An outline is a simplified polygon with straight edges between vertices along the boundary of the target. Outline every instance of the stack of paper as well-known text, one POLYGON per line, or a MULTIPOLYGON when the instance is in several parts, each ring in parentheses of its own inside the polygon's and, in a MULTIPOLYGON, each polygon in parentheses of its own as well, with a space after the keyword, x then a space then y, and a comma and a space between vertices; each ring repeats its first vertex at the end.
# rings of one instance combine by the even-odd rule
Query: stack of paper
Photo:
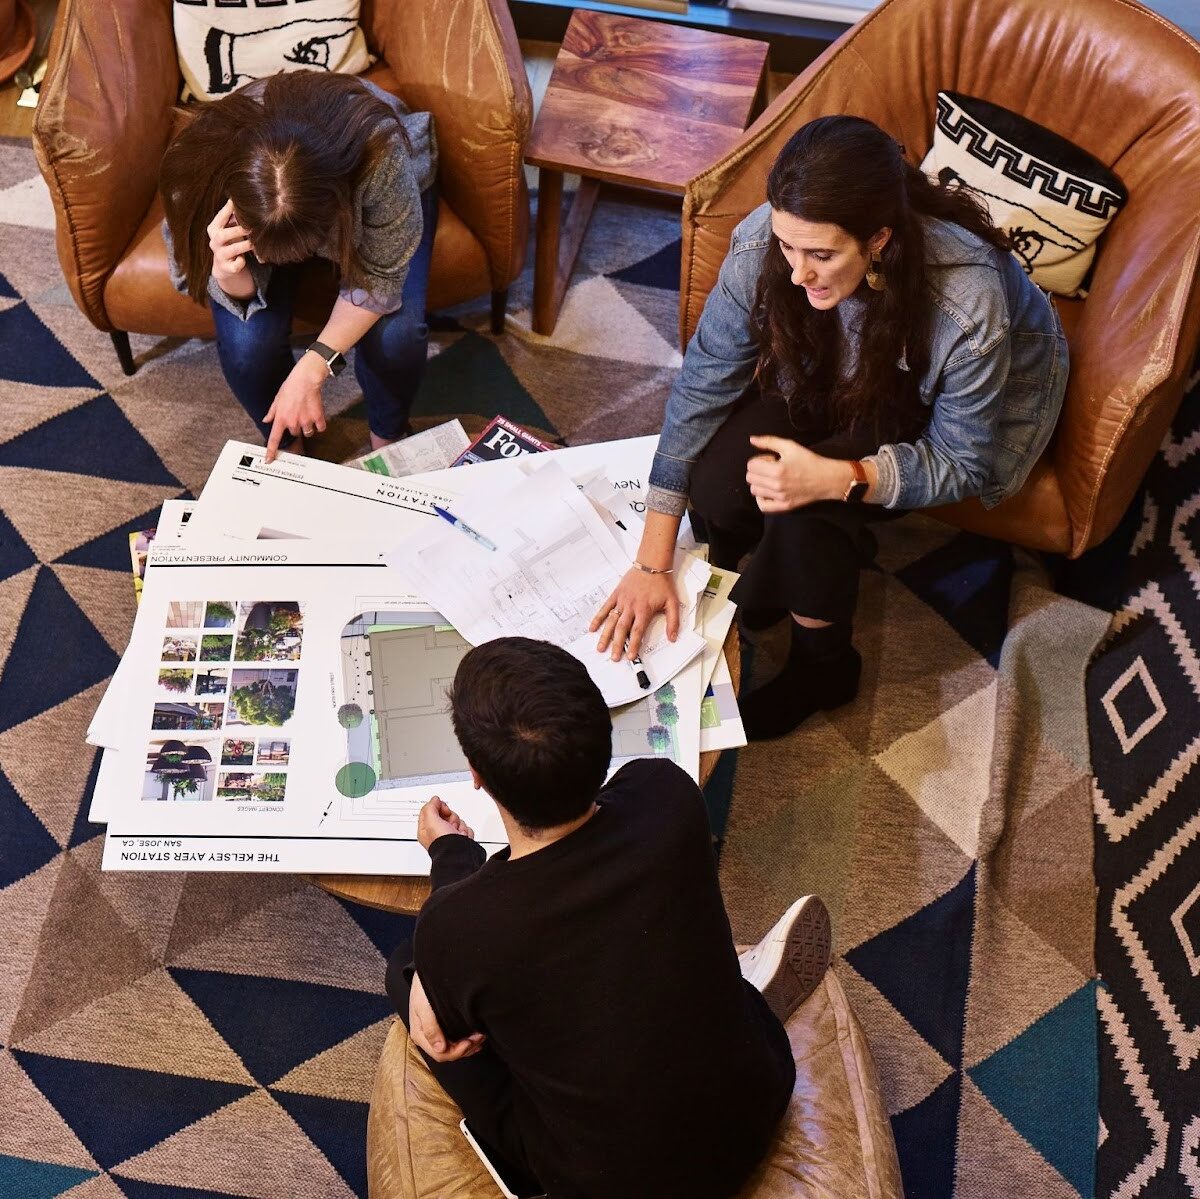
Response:
POLYGON ((487 846, 505 840, 494 805, 473 787, 446 712, 445 689, 470 644, 514 632, 555 641, 584 660, 614 709, 614 769, 636 756, 668 756, 696 776, 702 750, 744 743, 721 648, 734 609, 726 598, 735 576, 711 569, 696 550, 679 550, 675 573, 683 614, 679 638, 668 642, 660 620, 644 641, 641 665, 652 685, 643 690, 634 667, 597 653, 587 623, 625 570, 640 530, 640 496, 655 439, 648 438, 410 476, 402 480, 284 454, 267 467, 262 448, 229 442, 195 505, 166 509, 147 557, 142 599, 129 645, 89 729, 88 740, 104 749, 90 818, 108 822, 104 868, 243 870, 408 874, 428 872, 428 857, 415 841, 417 811, 435 792, 464 816, 487 846), (484 533, 492 551, 434 513, 439 507, 484 533))

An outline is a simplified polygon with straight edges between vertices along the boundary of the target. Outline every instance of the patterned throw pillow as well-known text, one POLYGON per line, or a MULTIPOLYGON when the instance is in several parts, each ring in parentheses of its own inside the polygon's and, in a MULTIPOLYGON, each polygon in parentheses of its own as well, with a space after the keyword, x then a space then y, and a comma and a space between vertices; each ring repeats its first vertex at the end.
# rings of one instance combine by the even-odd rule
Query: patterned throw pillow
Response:
POLYGON ((1116 175, 1090 154, 1042 126, 995 104, 952 92, 938 92, 933 145, 920 167, 927 174, 945 181, 959 181, 971 187, 986 204, 994 223, 1011 236, 1014 252, 1032 278, 1042 288, 1066 296, 1086 295, 1083 284, 1095 254, 1097 239, 1129 195, 1116 175))
POLYGON ((239 5, 220 0, 173 0, 174 27, 179 60, 187 91, 198 99, 217 99, 247 82, 288 70, 313 69, 351 73, 361 73, 371 62, 359 23, 359 0, 243 0, 239 5))

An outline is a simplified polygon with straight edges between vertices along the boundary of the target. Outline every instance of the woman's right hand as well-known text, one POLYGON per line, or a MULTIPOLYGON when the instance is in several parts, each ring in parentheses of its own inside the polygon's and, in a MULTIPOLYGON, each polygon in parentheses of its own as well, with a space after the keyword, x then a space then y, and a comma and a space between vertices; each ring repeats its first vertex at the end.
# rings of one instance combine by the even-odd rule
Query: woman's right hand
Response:
POLYGON ((650 574, 631 567, 593 618, 590 627, 591 632, 601 631, 596 650, 602 654, 611 647, 614 662, 624 656, 632 660, 638 656, 642 639, 651 620, 660 612, 666 612, 667 638, 674 642, 678 633, 680 610, 679 601, 672 574, 650 574))
POLYGON ((207 227, 213 258, 212 275, 222 290, 231 295, 240 296, 247 294, 254 295, 254 284, 246 263, 246 255, 252 248, 248 232, 238 224, 234 215, 232 200, 228 200, 207 227))

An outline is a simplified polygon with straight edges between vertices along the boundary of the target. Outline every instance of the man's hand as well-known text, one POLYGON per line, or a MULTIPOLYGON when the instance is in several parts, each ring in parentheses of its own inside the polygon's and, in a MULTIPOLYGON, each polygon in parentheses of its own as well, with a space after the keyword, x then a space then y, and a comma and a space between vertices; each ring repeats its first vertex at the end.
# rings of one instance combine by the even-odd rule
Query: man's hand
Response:
POLYGON ((232 200, 228 200, 207 227, 207 231, 213 256, 212 276, 225 293, 239 299, 249 298, 255 294, 255 285, 246 264, 246 253, 253 251, 248 232, 238 224, 234 215, 232 200))
POLYGON ((433 842, 443 835, 461 835, 474 840, 473 830, 447 805, 438 797, 434 795, 421 809, 418 820, 417 835, 419 843, 428 851, 433 842))
POLYGON ((746 479, 761 511, 768 514, 788 512, 804 505, 822 500, 841 499, 853 477, 849 462, 837 459, 825 458, 793 440, 764 435, 750 437, 751 445, 769 452, 751 458, 747 465, 746 479))
POLYGON ((433 1060, 444 1063, 460 1060, 479 1052, 485 1040, 484 1034, 477 1033, 457 1042, 448 1042, 437 1020, 418 975, 414 974, 410 988, 409 1031, 410 1039, 433 1060))
POLYGON ((265 460, 268 464, 274 460, 285 432, 289 432, 294 436, 309 437, 315 432, 325 432, 326 423, 321 387, 329 375, 328 369, 318 354, 305 352, 297 362, 282 385, 264 419, 271 427, 265 460))

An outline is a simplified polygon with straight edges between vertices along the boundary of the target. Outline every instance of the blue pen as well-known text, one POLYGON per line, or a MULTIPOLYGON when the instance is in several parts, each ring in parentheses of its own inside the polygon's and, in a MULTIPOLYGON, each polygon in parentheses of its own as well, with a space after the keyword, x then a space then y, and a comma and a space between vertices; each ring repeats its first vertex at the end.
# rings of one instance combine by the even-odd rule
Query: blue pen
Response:
POLYGON ((497 551, 497 545, 447 510, 435 505, 431 505, 435 513, 441 518, 457 528, 473 540, 488 550, 497 551))

